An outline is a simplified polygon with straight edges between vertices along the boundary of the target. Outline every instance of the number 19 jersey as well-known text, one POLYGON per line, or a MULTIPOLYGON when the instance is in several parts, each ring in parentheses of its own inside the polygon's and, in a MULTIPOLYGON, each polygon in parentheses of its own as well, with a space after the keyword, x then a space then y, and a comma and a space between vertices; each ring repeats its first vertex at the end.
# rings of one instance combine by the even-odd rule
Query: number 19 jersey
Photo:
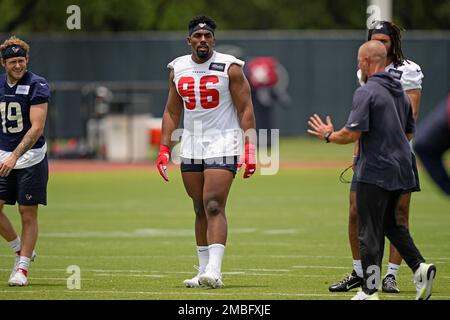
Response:
POLYGON ((240 155, 242 146, 242 131, 240 127, 236 109, 233 103, 229 87, 228 70, 232 63, 242 67, 244 62, 230 55, 214 52, 210 59, 200 65, 192 60, 191 55, 181 56, 168 64, 168 68, 174 71, 174 83, 183 102, 184 108, 184 128, 181 143, 180 156, 189 159, 205 159, 218 157, 240 155))
MULTIPOLYGON (((0 74, 0 116, 1 124, 0 133, 0 161, 6 159, 12 151, 14 151, 30 128, 31 128, 30 111, 30 106, 46 103, 48 103, 50 95, 49 85, 45 79, 33 73, 28 71, 24 75, 16 84, 12 86, 8 84, 6 74, 0 74)), ((28 167, 40 162, 45 157, 46 149, 47 148, 44 136, 41 136, 32 148, 19 158, 14 169, 20 169, 28 167)))

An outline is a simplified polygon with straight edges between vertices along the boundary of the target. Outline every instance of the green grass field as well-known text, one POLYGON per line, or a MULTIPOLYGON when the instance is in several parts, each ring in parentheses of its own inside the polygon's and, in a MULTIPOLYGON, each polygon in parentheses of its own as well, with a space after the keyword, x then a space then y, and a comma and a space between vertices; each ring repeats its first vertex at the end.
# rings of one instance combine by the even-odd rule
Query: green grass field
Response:
MULTIPOLYGON (((355 293, 330 294, 327 286, 351 270, 351 257, 347 237, 348 185, 339 182, 338 178, 341 168, 314 169, 283 169, 275 176, 256 175, 245 182, 240 175, 236 179, 229 198, 227 209, 229 236, 223 266, 225 288, 220 290, 183 288, 182 281, 196 272, 193 266, 197 264, 193 230, 194 216, 191 203, 184 191, 178 170, 174 168, 169 172, 171 183, 164 183, 152 166, 148 171, 128 171, 72 173, 53 173, 49 183, 49 206, 40 208, 40 236, 37 247, 38 259, 31 264, 29 286, 21 288, 8 288, 7 281, 14 257, 5 241, 0 242, 0 300, 11 299, 280 299, 350 299, 355 293), (81 268, 81 290, 68 290, 67 285, 67 266, 76 265, 81 268)), ((422 192, 413 195, 410 223, 413 236, 423 255, 438 267, 432 299, 450 299, 450 200, 444 197, 423 172, 422 177, 422 192)), ((351 146, 339 147, 308 140, 288 139, 281 142, 281 159, 326 160, 351 158, 351 146)), ((381 299, 414 299, 415 291, 410 270, 404 265, 400 271, 399 284, 402 291, 397 295, 380 294, 381 299)), ((15 207, 8 206, 5 211, 19 229, 19 218, 15 207)))

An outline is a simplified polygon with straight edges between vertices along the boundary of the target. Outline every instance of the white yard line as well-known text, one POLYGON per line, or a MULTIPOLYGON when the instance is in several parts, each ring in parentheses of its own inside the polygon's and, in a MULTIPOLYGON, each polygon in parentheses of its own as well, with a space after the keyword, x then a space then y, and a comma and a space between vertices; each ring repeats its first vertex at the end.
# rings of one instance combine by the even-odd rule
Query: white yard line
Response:
MULTIPOLYGON (((101 274, 96 274, 96 276, 111 277, 135 277, 154 278, 163 278, 168 276, 162 275, 158 275, 140 274, 129 274, 123 273, 119 274, 115 274, 99 273, 101 274)), ((84 280, 83 278, 82 280, 84 280)))
MULTIPOLYGON (((32 277, 32 276, 28 278, 32 280, 48 280, 63 281, 67 281, 67 278, 63 278, 49 277, 32 277)), ((94 281, 95 279, 86 278, 82 278, 82 281, 94 281)))
POLYGON ((349 269, 349 267, 348 266, 344 267, 338 266, 329 266, 305 265, 294 265, 296 266, 292 266, 292 268, 299 269, 313 268, 316 269, 349 269))
MULTIPOLYGON (((120 230, 110 231, 90 231, 68 232, 41 232, 39 236, 41 238, 128 238, 151 237, 189 237, 195 234, 193 229, 137 229, 132 231, 124 231, 120 230)), ((248 234, 255 233, 258 229, 250 228, 239 228, 230 230, 229 234, 248 234)))
MULTIPOLYGON (((296 269, 315 269, 319 270, 324 269, 349 269, 348 267, 334 266, 308 265, 295 265, 288 269, 246 269, 248 268, 242 269, 232 268, 231 271, 224 271, 223 275, 272 275, 281 276, 296 271, 296 269)), ((81 272, 88 272, 97 274, 117 274, 118 276, 126 274, 130 274, 130 276, 143 276, 140 274, 147 274, 148 277, 157 277, 161 274, 183 274, 187 275, 194 274, 196 270, 180 271, 167 271, 143 269, 95 269, 81 268, 81 272)), ((39 268, 38 272, 55 272, 66 273, 66 268, 39 268)), ((11 268, 0 268, 0 272, 10 272, 11 268)), ((308 275, 300 274, 304 276, 326 277, 330 275, 308 275)), ((440 278, 450 278, 450 276, 442 276, 442 274, 449 274, 442 271, 440 278)))
MULTIPOLYGON (((337 256, 331 255, 277 255, 255 254, 244 254, 240 255, 234 254, 227 254, 227 257, 237 258, 241 257, 252 258, 257 257, 261 257, 273 259, 298 259, 302 258, 313 259, 351 259, 346 255, 337 256)), ((166 259, 177 258, 175 259, 186 258, 195 258, 195 255, 191 254, 189 255, 178 255, 174 256, 162 255, 123 255, 118 256, 106 255, 95 255, 95 259, 159 259, 161 258, 166 259)), ((63 255, 43 255, 39 254, 38 258, 65 259, 92 259, 94 256, 80 255, 75 255, 71 256, 63 255)), ((450 261, 450 257, 426 257, 430 261, 450 261)), ((11 258, 12 262, 14 255, 0 254, 0 257, 5 258, 11 258)))

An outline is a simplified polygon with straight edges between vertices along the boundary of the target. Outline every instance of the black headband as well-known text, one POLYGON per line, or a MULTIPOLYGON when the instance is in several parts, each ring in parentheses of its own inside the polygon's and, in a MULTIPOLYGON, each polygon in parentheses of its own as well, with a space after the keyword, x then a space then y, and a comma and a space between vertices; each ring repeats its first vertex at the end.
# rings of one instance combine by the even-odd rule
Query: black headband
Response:
POLYGON ((11 45, 4 49, 1 53, 1 55, 4 60, 15 57, 27 57, 27 53, 25 49, 18 45, 11 45))
POLYGON ((384 34, 390 36, 392 35, 392 29, 391 25, 387 22, 377 22, 369 31, 369 36, 373 35, 374 34, 384 34))
POLYGON ((207 30, 211 32, 214 36, 214 29, 209 26, 208 24, 204 23, 200 23, 189 29, 189 36, 190 36, 195 32, 199 30, 207 30))

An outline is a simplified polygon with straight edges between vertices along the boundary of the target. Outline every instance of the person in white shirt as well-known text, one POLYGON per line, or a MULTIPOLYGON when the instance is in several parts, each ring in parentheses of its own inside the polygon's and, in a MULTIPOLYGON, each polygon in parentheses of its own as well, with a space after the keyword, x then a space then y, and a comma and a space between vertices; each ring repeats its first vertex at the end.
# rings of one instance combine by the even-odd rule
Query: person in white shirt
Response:
MULTIPOLYGON (((400 82, 412 106, 414 119, 417 121, 420 107, 423 74, 420 66, 414 62, 406 58, 403 53, 401 43, 401 29, 393 23, 388 21, 376 21, 369 30, 368 35, 368 41, 373 40, 378 40, 384 45, 388 53, 385 71, 390 73, 394 78, 400 82)), ((360 286, 362 282, 363 270, 362 271, 358 234, 358 217, 356 201, 356 183, 353 179, 350 191, 349 220, 349 238, 353 261, 353 269, 352 273, 339 282, 333 284, 328 288, 332 292, 345 292, 360 286)), ((397 285, 397 276, 402 259, 395 247, 391 243, 387 272, 382 281, 382 291, 388 293, 399 293, 400 291, 397 285)), ((400 198, 397 210, 397 223, 409 227, 409 210, 411 198, 411 192, 420 191, 420 187, 415 156, 411 149, 414 173, 416 178, 416 186, 412 189, 404 192, 400 198)), ((353 167, 357 166, 358 158, 358 143, 356 143, 353 158, 353 167)), ((367 80, 361 74, 361 70, 358 70, 357 74, 360 84, 364 85, 367 80)))
POLYGON ((179 125, 184 108, 184 124, 180 152, 182 179, 186 190, 193 202, 195 214, 195 233, 199 266, 197 275, 184 281, 185 287, 194 288, 202 286, 217 288, 223 287, 221 268, 227 237, 227 223, 225 210, 228 194, 237 170, 245 163, 244 179, 252 176, 256 169, 256 135, 246 134, 255 130, 255 120, 249 84, 243 72, 244 62, 230 55, 219 53, 214 50, 216 24, 210 17, 200 16, 189 21, 189 34, 187 41, 191 48, 191 54, 179 57, 168 64, 170 75, 169 94, 163 115, 161 144, 156 166, 164 180, 168 181, 167 166, 171 151, 172 135, 179 125), (245 152, 241 156, 243 143, 245 152))

